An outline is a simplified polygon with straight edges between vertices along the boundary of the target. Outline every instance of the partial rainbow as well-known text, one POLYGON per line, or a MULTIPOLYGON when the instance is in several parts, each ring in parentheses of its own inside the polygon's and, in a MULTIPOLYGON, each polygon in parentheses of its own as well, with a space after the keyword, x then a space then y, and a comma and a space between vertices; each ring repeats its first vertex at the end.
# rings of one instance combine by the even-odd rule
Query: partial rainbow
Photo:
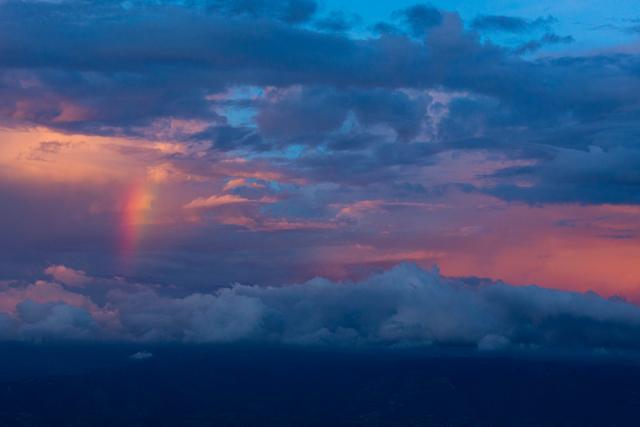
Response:
POLYGON ((148 222, 153 197, 149 187, 145 181, 141 180, 133 183, 127 188, 121 213, 120 224, 119 255, 125 266, 129 267, 133 264, 133 259, 144 229, 144 225, 148 222))

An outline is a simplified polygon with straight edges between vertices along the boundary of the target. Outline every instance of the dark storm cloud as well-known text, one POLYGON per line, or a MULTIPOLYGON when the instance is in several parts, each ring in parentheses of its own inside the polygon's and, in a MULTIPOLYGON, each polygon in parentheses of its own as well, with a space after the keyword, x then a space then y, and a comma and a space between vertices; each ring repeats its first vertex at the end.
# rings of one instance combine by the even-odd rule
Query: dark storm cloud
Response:
POLYGON ((204 85, 210 90, 230 84, 254 83, 291 84, 307 79, 322 80, 326 73, 328 79, 355 78, 344 68, 360 61, 368 61, 381 54, 375 45, 368 48, 369 43, 360 43, 343 36, 329 35, 297 28, 272 20, 251 19, 243 16, 233 18, 172 6, 159 6, 145 10, 122 11, 102 10, 110 19, 100 19, 83 9, 57 10, 55 5, 34 7, 21 6, 15 2, 2 3, 2 18, 0 22, 2 65, 19 69, 41 67, 112 72, 143 72, 150 77, 177 78, 172 72, 182 70, 198 80, 188 83, 192 85, 204 85), (25 30, 25 24, 38 24, 30 31, 25 30), (40 7, 49 7, 55 9, 45 14, 40 7))
POLYGON ((423 121, 427 118, 426 111, 430 98, 421 94, 413 99, 404 92, 381 89, 365 90, 361 89, 341 90, 324 87, 307 87, 302 89, 286 92, 275 101, 267 104, 260 109, 257 118, 258 127, 264 136, 280 138, 291 138, 307 136, 321 137, 335 131, 343 125, 350 112, 354 113, 359 123, 365 126, 386 125, 394 131, 401 140, 411 139, 417 134, 423 121))
POLYGON ((39 10, 9 2, 2 5, 4 18, 0 23, 2 63, 5 69, 6 115, 14 113, 10 108, 16 101, 49 92, 54 105, 40 113, 27 109, 22 115, 50 124, 58 112, 60 100, 76 101, 96 116, 95 121, 129 117, 130 121, 144 113, 154 116, 178 115, 207 116, 204 95, 232 85, 265 84, 284 86, 295 84, 314 84, 425 88, 442 86, 455 90, 466 90, 513 102, 515 108, 534 97, 557 109, 577 104, 566 94, 576 94, 593 81, 571 81, 565 76, 570 72, 578 73, 597 58, 582 58, 583 64, 534 63, 510 57, 508 50, 483 44, 471 34, 465 33, 462 23, 456 14, 442 15, 442 22, 435 23, 424 43, 398 37, 357 40, 295 28, 272 21, 241 19, 235 20, 167 6, 147 10, 150 19, 143 20, 130 12, 113 13, 112 19, 97 19, 94 14, 66 10, 44 14, 39 10), (25 86, 24 81, 29 77, 41 86, 25 86), (115 106, 133 106, 119 114, 115 106), (553 80, 555 87, 549 87, 541 81, 553 80), (22 25, 31 21, 39 25, 22 25))
POLYGON ((424 35, 425 31, 442 23, 443 17, 441 11, 431 6, 423 4, 418 4, 396 12, 395 11, 395 16, 401 19, 405 25, 409 28, 411 35, 418 36, 424 35))
POLYGON ((559 203, 566 202, 587 203, 636 204, 640 203, 640 154, 637 150, 619 149, 606 152, 599 149, 592 149, 591 151, 559 150, 551 160, 533 166, 504 169, 493 175, 495 177, 507 181, 491 189, 492 194, 510 200, 524 201, 530 203, 559 203), (523 187, 508 183, 516 178, 530 182, 523 187))
POLYGON ((2 81, 2 113, 4 121, 17 120, 46 125, 69 131, 96 133, 114 132, 136 125, 145 125, 155 118, 165 117, 217 119, 205 97, 232 85, 265 84, 284 86, 299 83, 317 83, 395 86, 394 78, 414 80, 409 85, 419 84, 416 60, 427 63, 418 45, 404 39, 355 41, 343 36, 336 36, 294 28, 272 20, 255 20, 242 16, 234 19, 170 6, 123 12, 100 4, 91 12, 62 5, 38 5, 10 2, 0 5, 3 10, 0 18, 2 81), (368 77, 359 72, 364 69, 372 71, 368 77), (143 11, 150 19, 142 19, 143 11), (49 13, 40 8, 50 8, 49 13))

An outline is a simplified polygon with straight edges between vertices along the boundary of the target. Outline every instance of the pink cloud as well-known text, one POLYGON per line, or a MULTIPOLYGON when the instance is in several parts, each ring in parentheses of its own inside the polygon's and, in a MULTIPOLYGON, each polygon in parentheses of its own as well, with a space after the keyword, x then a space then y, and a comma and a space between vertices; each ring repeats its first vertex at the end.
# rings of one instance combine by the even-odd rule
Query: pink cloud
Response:
POLYGON ((245 203, 252 202, 249 199, 239 196, 227 194, 221 195, 213 195, 208 197, 204 197, 198 198, 190 202, 184 206, 185 209, 204 208, 209 208, 232 204, 245 203))
POLYGON ((84 287, 91 279, 84 271, 72 269, 63 265, 51 265, 45 269, 45 273, 59 282, 72 287, 84 287))
POLYGON ((25 300, 30 300, 40 304, 61 302, 72 306, 84 308, 93 311, 97 311, 97 307, 86 297, 80 294, 67 290, 59 284, 40 280, 26 286, 20 286, 8 287, 0 292, 0 312, 9 313, 14 313, 18 304, 25 300))

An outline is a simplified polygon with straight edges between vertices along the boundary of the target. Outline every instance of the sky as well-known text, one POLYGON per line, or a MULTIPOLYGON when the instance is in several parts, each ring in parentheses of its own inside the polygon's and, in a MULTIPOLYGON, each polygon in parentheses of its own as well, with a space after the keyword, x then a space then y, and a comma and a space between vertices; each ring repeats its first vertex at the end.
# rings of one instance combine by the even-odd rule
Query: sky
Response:
POLYGON ((86 1, 3 0, 0 11, 0 336, 36 338, 59 337, 141 340, 224 341, 257 337, 285 342, 378 343, 464 343, 481 348, 556 345, 567 334, 603 324, 620 331, 614 344, 590 335, 578 344, 588 347, 628 346, 640 328, 640 147, 640 9, 635 2, 569 1, 406 1, 226 0, 86 1), (558 318, 583 318, 570 328, 558 318), (541 335, 524 333, 533 323, 541 335), (307 309, 317 315, 302 323, 307 309))

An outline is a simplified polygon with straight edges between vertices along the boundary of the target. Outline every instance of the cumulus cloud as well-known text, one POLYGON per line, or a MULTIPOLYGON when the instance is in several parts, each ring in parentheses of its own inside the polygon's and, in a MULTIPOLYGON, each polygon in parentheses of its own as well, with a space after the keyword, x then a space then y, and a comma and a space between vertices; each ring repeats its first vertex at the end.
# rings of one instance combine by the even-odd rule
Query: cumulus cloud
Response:
POLYGON ((41 340, 60 339, 92 339, 92 335, 96 330, 96 322, 93 316, 85 309, 60 302, 38 303, 28 299, 19 303, 16 308, 18 325, 15 335, 16 338, 41 340))
POLYGON ((557 22, 557 19, 550 15, 546 17, 541 17, 534 20, 525 19, 520 17, 500 15, 482 15, 475 18, 471 23, 472 28, 484 31, 501 31, 513 33, 524 33, 540 29, 548 29, 552 23, 557 22))
MULTIPOLYGON (((145 285, 110 290, 102 307, 82 308, 77 302, 46 301, 38 303, 28 299, 17 302, 15 312, 2 313, 0 331, 3 336, 24 339, 95 339, 143 342, 172 342, 215 343, 244 341, 301 345, 363 347, 378 346, 453 346, 486 351, 515 349, 636 350, 640 347, 640 308, 619 299, 605 299, 593 293, 568 292, 532 286, 512 286, 504 283, 442 277, 437 270, 424 270, 412 264, 404 264, 358 282, 334 282, 319 278, 302 284, 274 287, 236 285, 210 293, 196 293, 179 297, 166 295, 145 285), (107 309, 117 313, 117 322, 105 323, 96 319, 96 312, 107 309)), ((141 353, 135 359, 149 358, 141 353)))
POLYGON ((59 282, 67 285, 73 287, 82 287, 91 280, 84 271, 72 269, 63 265, 51 265, 45 269, 45 273, 49 275, 54 279, 59 282))

